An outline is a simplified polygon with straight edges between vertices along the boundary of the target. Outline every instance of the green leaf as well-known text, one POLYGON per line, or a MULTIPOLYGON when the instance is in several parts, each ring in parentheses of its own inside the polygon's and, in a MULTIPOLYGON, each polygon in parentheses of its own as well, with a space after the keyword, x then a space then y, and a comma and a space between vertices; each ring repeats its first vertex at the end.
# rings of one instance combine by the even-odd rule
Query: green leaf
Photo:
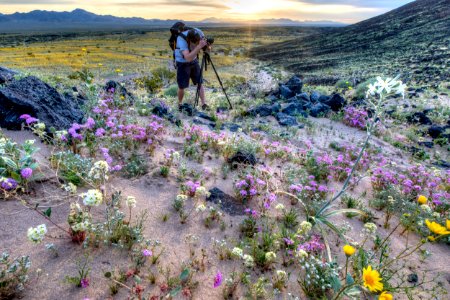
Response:
POLYGON ((184 269, 182 273, 180 275, 180 277, 179 277, 182 282, 184 282, 188 279, 189 275, 189 269, 187 268, 185 269, 184 269))
POLYGON ((134 281, 138 284, 140 284, 142 281, 140 277, 136 275, 134 275, 134 281))
POLYGON ((349 285, 353 284, 354 282, 354 280, 352 276, 348 273, 347 272, 346 279, 346 284, 349 285))
POLYGON ((50 206, 46 211, 43 212, 44 215, 49 218, 51 217, 52 210, 50 206))
POLYGON ((112 277, 112 273, 110 272, 105 272, 104 275, 106 278, 111 278, 112 277))
POLYGON ((12 160, 9 158, 5 156, 1 157, 1 158, 5 163, 6 165, 12 169, 14 169, 14 170, 18 168, 17 164, 12 160))
POLYGON ((342 286, 340 281, 338 277, 337 276, 333 276, 332 278, 331 276, 331 285, 334 291, 336 292, 340 290, 341 286, 342 286))
POLYGON ((174 297, 175 296, 182 290, 182 287, 180 286, 178 286, 170 292, 170 296, 174 297))
POLYGON ((362 211, 358 209, 338 209, 340 210, 335 210, 327 214, 323 215, 324 218, 327 218, 334 215, 346 213, 353 213, 361 215, 365 215, 366 214, 362 211))
POLYGON ((357 288, 359 287, 352 287, 344 292, 344 295, 348 296, 351 299, 360 299, 360 297, 361 291, 357 288))

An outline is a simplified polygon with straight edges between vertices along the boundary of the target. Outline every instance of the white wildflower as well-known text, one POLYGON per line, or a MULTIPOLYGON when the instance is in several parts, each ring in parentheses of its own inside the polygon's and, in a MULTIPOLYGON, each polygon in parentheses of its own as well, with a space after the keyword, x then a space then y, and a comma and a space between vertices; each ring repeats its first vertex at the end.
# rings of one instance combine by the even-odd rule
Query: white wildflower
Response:
POLYGON ((87 191, 87 192, 80 195, 83 199, 83 201, 84 205, 89 206, 98 206, 102 203, 103 197, 102 193, 99 190, 91 189, 87 191))
POLYGON ((39 243, 43 241, 44 238, 46 233, 47 233, 47 229, 45 224, 41 224, 35 228, 31 227, 28 229, 27 236, 29 240, 35 243, 39 243))
POLYGON ((244 264, 247 267, 253 267, 254 265, 254 258, 250 255, 246 254, 243 256, 244 264))
POLYGON ((231 252, 234 257, 242 258, 243 256, 243 251, 242 249, 238 247, 234 247, 232 250, 232 252, 231 252))
POLYGON ((131 208, 135 208, 136 206, 136 202, 137 204, 136 198, 132 196, 128 196, 126 200, 126 203, 127 207, 131 208))

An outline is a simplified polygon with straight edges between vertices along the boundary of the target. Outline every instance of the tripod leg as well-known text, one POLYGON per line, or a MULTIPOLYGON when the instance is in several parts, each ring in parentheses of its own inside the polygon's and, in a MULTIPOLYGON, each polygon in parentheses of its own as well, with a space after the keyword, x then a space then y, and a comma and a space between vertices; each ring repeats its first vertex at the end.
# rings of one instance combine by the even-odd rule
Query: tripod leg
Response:
POLYGON ((200 68, 200 75, 199 82, 197 82, 196 96, 195 97, 194 107, 197 107, 200 95, 200 91, 203 79, 203 69, 206 68, 206 60, 205 56, 203 56, 200 68))
POLYGON ((214 71, 219 83, 224 94, 229 104, 231 110, 232 109, 233 109, 231 102, 226 92, 222 82, 216 69, 211 59, 209 53, 207 57, 209 63, 210 63, 214 71))

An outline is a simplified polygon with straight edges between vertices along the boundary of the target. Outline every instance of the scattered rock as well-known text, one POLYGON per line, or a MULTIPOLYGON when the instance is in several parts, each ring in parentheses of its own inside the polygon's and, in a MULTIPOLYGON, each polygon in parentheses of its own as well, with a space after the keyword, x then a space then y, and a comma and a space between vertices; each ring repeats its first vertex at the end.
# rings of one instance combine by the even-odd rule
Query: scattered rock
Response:
POLYGON ((322 95, 319 99, 319 103, 320 102, 327 105, 334 111, 338 111, 346 105, 346 101, 341 95, 337 94, 333 94, 331 97, 325 96, 328 98, 323 98, 323 96, 322 95))
POLYGON ((278 122, 281 126, 294 126, 298 124, 296 118, 288 115, 284 113, 278 113, 276 116, 276 118, 278 122))
POLYGON ((301 103, 291 103, 282 110, 282 113, 284 113, 290 116, 301 115, 305 117, 306 117, 309 115, 304 111, 303 106, 301 103))
POLYGON ((291 77, 285 85, 295 94, 298 94, 302 92, 303 82, 301 78, 299 76, 295 75, 296 76, 291 77))
POLYGON ((414 284, 418 282, 418 275, 414 273, 410 274, 407 277, 407 281, 410 283, 414 283, 414 284))
POLYGON ((310 101, 314 103, 318 102, 321 95, 319 92, 315 91, 313 91, 310 96, 310 101))
POLYGON ((436 162, 435 161, 434 165, 439 167, 442 168, 446 169, 450 169, 450 162, 444 161, 445 160, 440 160, 436 162))
POLYGON ((251 153, 244 153, 240 151, 237 152, 237 153, 230 158, 228 159, 228 163, 234 166, 238 164, 242 164, 255 165, 257 161, 255 156, 251 153))
POLYGON ((237 132, 241 127, 240 125, 233 123, 227 123, 223 125, 224 127, 228 129, 232 132, 237 132))
POLYGON ((48 130, 52 127, 58 130, 66 129, 70 128, 73 123, 80 123, 83 118, 83 113, 75 101, 72 101, 59 94, 58 91, 44 82, 33 76, 29 76, 12 82, 0 89, 0 127, 4 127, 16 130, 20 129, 23 122, 19 117, 23 114, 28 114, 33 117, 38 118, 41 122, 45 123, 48 130))
POLYGON ((261 105, 249 110, 248 113, 248 114, 252 116, 256 116, 258 115, 262 117, 266 117, 274 114, 280 111, 281 107, 282 106, 278 103, 274 103, 276 104, 269 105, 265 104, 261 105))
POLYGON ((122 96, 132 99, 134 99, 133 95, 127 91, 127 89, 117 82, 112 80, 110 80, 105 84, 104 89, 105 91, 109 91, 114 88, 114 92, 117 93, 122 96))
POLYGON ((6 68, 0 67, 0 84, 4 84, 10 82, 14 80, 14 76, 17 74, 16 72, 6 68))
POLYGON ((284 98, 285 99, 291 98, 291 97, 295 96, 295 94, 288 86, 284 85, 280 85, 280 96, 284 98))
POLYGON ((196 114, 197 117, 213 122, 214 122, 214 119, 210 116, 207 114, 203 112, 197 111, 196 114))
POLYGON ((195 111, 195 109, 191 104, 187 103, 183 103, 180 108, 181 113, 182 112, 184 112, 189 116, 193 116, 193 115, 195 111))
POLYGON ((421 146, 424 146, 428 148, 433 148, 434 144, 434 143, 429 141, 425 141, 423 142, 419 142, 417 143, 421 146))
POLYGON ((431 125, 432 123, 432 122, 429 117, 427 117, 425 113, 421 112, 416 112, 411 115, 407 117, 408 122, 413 123, 418 123, 424 125, 431 125))
POLYGON ((223 192, 223 191, 216 187, 212 188, 214 189, 209 190, 210 195, 206 200, 206 201, 214 203, 220 206, 221 209, 225 212, 233 216, 239 215, 243 215, 245 214, 244 209, 245 211, 245 207, 235 198, 223 192))
POLYGON ((428 128, 428 134, 434 139, 438 138, 445 132, 445 128, 437 125, 432 125, 432 126, 428 128))
POLYGON ((297 100, 308 102, 310 101, 310 97, 308 93, 302 93, 297 95, 296 96, 297 100))
POLYGON ((310 108, 310 115, 314 117, 319 117, 317 116, 323 115, 329 112, 330 108, 328 105, 319 102, 315 104, 310 108))

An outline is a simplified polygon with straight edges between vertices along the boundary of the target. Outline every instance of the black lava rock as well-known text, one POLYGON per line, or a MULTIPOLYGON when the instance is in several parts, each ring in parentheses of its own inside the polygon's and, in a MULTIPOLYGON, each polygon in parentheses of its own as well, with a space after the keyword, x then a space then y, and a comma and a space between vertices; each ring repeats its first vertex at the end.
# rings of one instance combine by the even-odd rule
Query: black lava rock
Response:
POLYGON ((83 113, 76 102, 63 96, 55 89, 32 75, 19 80, 15 80, 0 89, 0 127, 5 127, 8 129, 19 130, 24 121, 19 118, 22 114, 27 114, 38 119, 45 124, 49 130, 51 126, 57 130, 70 128, 73 123, 80 123, 83 118, 83 113))
POLYGON ((127 91, 127 89, 117 82, 112 80, 110 80, 105 84, 104 89, 106 91, 110 91, 113 89, 115 94, 116 93, 117 93, 122 96, 127 97, 130 99, 134 99, 133 95, 127 91))
POLYGON ((304 111, 303 106, 301 103, 291 103, 282 110, 282 112, 290 116, 301 115, 305 117, 306 117, 309 115, 304 111))
POLYGON ((245 213, 245 208, 242 203, 241 203, 235 198, 223 192, 223 191, 216 187, 212 188, 214 189, 209 190, 210 195, 206 200, 206 201, 214 203, 218 205, 219 205, 222 210, 230 215, 234 216, 237 215, 244 215, 245 213))
POLYGON ((432 123, 431 119, 428 117, 427 117, 425 113, 421 112, 416 112, 411 115, 407 117, 408 122, 413 123, 418 123, 424 125, 431 125, 432 123))
POLYGON ((276 118, 278 122, 281 126, 294 126, 298 124, 296 118, 288 115, 284 113, 278 113, 276 116, 276 118))
POLYGON ((193 115, 195 111, 195 109, 191 104, 187 103, 183 103, 180 107, 180 111, 183 112, 184 112, 189 116, 193 116, 193 115))
POLYGON ((326 98, 322 96, 319 98, 319 102, 320 102, 327 105, 334 111, 338 111, 346 105, 346 101, 341 95, 337 94, 334 94, 330 97, 328 97, 326 98))
POLYGON ((4 84, 10 82, 14 80, 14 76, 17 74, 16 72, 6 68, 0 67, 0 84, 4 84))
POLYGON ((233 123, 227 123, 223 125, 225 126, 224 127, 229 129, 232 132, 237 132, 241 127, 240 125, 233 123))
POLYGON ((214 119, 210 116, 207 114, 203 112, 197 111, 196 114, 197 117, 210 121, 214 122, 214 119))
POLYGON ((319 115, 323 115, 329 112, 330 111, 330 107, 327 105, 319 102, 315 104, 310 108, 310 115, 314 117, 318 117, 319 115))
POLYGON ((432 125, 432 126, 428 128, 428 134, 434 139, 438 138, 445 132, 445 128, 440 126, 434 125, 432 125))
POLYGON ((421 146, 424 146, 428 148, 433 148, 434 144, 433 142, 425 141, 423 142, 419 142, 417 143, 421 146))
POLYGON ((236 166, 238 164, 242 164, 255 165, 257 161, 255 156, 251 153, 244 153, 240 151, 238 151, 238 152, 228 159, 228 163, 232 165, 232 166, 236 166))
POLYGON ((264 104, 249 110, 248 113, 248 114, 252 116, 256 116, 258 115, 262 117, 266 117, 274 114, 280 111, 281 107, 282 106, 278 103, 277 103, 270 105, 264 104))
POLYGON ((310 101, 310 97, 308 93, 300 93, 302 94, 298 94, 296 97, 298 100, 303 101, 309 102, 310 101))
POLYGON ((318 102, 321 95, 319 92, 315 91, 313 91, 310 96, 310 101, 314 103, 318 102))
POLYGON ((285 85, 295 94, 298 94, 302 92, 303 82, 301 78, 299 76, 295 75, 296 76, 291 77, 285 85))
POLYGON ((294 96, 295 96, 295 92, 292 91, 288 86, 284 85, 280 85, 280 89, 279 87, 280 92, 280 96, 284 98, 284 99, 288 99, 294 96))
POLYGON ((415 283, 414 284, 418 282, 418 275, 414 273, 410 274, 407 277, 407 281, 411 283, 415 283))

